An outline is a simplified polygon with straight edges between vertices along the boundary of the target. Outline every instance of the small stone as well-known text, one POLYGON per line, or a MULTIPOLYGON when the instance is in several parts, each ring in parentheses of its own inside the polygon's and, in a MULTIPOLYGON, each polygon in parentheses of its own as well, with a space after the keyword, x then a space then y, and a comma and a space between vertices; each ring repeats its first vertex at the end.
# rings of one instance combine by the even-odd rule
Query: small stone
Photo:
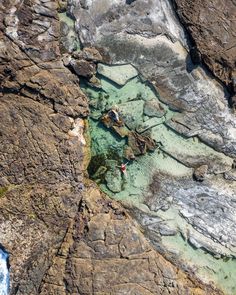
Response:
POLYGON ((99 79, 94 75, 89 79, 88 83, 90 86, 98 88, 101 88, 101 83, 99 79))
POLYGON ((83 59, 89 61, 97 62, 101 62, 103 59, 100 53, 96 48, 92 47, 85 47, 82 51, 78 52, 74 52, 73 55, 74 58, 83 59))
POLYGON ((193 178, 197 181, 203 182, 202 181, 204 180, 208 170, 208 165, 202 165, 194 169, 193 178))
POLYGON ((114 132, 116 133, 122 138, 126 137, 127 135, 128 137, 129 131, 125 126, 118 126, 114 125, 113 127, 112 125, 112 130, 116 131, 114 132))

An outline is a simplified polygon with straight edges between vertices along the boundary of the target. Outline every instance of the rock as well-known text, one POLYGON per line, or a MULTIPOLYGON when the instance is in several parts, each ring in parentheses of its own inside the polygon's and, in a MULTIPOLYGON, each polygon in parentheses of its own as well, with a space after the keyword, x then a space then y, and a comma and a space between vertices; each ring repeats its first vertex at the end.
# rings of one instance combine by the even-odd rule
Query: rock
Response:
POLYGON ((122 138, 127 137, 129 133, 129 130, 124 126, 119 126, 113 125, 112 128, 112 130, 122 138))
POLYGON ((208 170, 208 165, 202 165, 194 169, 193 176, 196 181, 200 181, 200 182, 204 180, 208 170))
MULTIPOLYGON (((187 40, 182 26, 177 18, 173 17, 175 10, 168 0, 151 0, 148 6, 144 0, 136 1, 131 6, 120 2, 116 8, 111 2, 106 6, 107 18, 103 18, 103 22, 95 21, 88 24, 88 19, 98 20, 102 18, 105 12, 88 6, 86 17, 82 18, 77 17, 78 31, 85 45, 89 43, 100 48, 109 53, 111 64, 132 64, 144 78, 150 82, 160 95, 161 102, 168 104, 169 108, 183 114, 191 124, 199 129, 198 135, 200 139, 218 151, 233 157, 236 155, 236 148, 234 142, 236 126, 235 117, 229 109, 222 86, 215 80, 210 79, 202 66, 196 68, 189 57, 187 40), (120 15, 122 10, 122 23, 109 15, 120 15), (161 27, 162 34, 157 33, 156 27, 161 27), (83 27, 89 28, 84 32, 83 27)), ((208 63, 215 61, 215 69, 222 78, 230 81, 227 77, 233 67, 232 60, 234 50, 232 33, 233 21, 228 24, 224 21, 225 26, 215 26, 213 22, 208 29, 209 17, 209 1, 204 1, 203 5, 199 4, 200 0, 190 5, 187 0, 180 0, 184 12, 186 11, 185 19, 189 18, 189 23, 196 24, 188 28, 199 33, 199 40, 205 47, 204 52, 197 47, 205 61, 209 56, 208 52, 212 53, 208 63), (199 27, 199 10, 203 15, 204 28, 199 27), (216 35, 217 41, 212 46, 208 39, 213 40, 216 35), (192 8, 195 13, 192 21, 191 18, 192 8), (228 41, 230 43, 221 43, 221 40, 228 41), (226 33, 224 27, 228 29, 230 33, 226 33), (224 54, 223 62, 219 62, 224 54), (218 35, 217 31, 224 33, 218 35), (203 7, 207 8, 207 14, 203 7), (224 64, 227 66, 225 71, 224 64)), ((224 8, 220 9, 216 9, 217 22, 223 16, 226 20, 224 8)), ((234 10, 232 0, 228 0, 227 11, 231 16, 234 10)), ((77 4, 74 8, 75 17, 81 14, 77 4)))
POLYGON ((100 80, 94 75, 89 79, 88 84, 93 87, 100 88, 102 87, 101 84, 100 80))
POLYGON ((70 62, 70 64, 74 70, 77 75, 85 78, 90 79, 95 75, 96 71, 96 66, 91 62, 89 62, 85 60, 73 60, 73 58, 70 62))
POLYGON ((134 101, 130 101, 122 104, 117 105, 118 110, 124 121, 127 127, 131 130, 135 130, 135 128, 142 124, 143 120, 142 115, 143 111, 144 101, 142 100, 138 100, 134 101))
POLYGON ((162 105, 156 100, 158 99, 153 99, 145 102, 144 109, 144 114, 150 117, 156 117, 160 118, 164 116, 166 112, 166 111, 162 105))
POLYGON ((127 82, 129 80, 137 76, 138 74, 137 70, 131 65, 111 66, 99 63, 97 69, 98 73, 111 80, 117 84, 121 86, 125 85, 127 82))
POLYGON ((206 0, 202 1, 198 0, 191 3, 187 0, 175 0, 177 8, 177 12, 181 20, 193 39, 198 51, 199 51, 204 62, 217 78, 218 78, 227 85, 230 90, 235 92, 232 87, 233 81, 233 73, 235 70, 235 45, 234 47, 236 30, 235 27, 235 22, 230 20, 230 16, 236 15, 236 8, 234 0, 228 0, 225 2, 210 2, 206 0), (209 18, 209 14, 211 14, 211 18, 209 18), (215 25, 216 22, 220 25, 215 25), (213 9, 215 13, 212 13, 213 9), (200 26, 198 25, 200 20, 200 26))
POLYGON ((127 146, 125 146, 124 151, 124 158, 128 160, 128 161, 135 160, 135 156, 131 147, 127 146))
POLYGON ((107 167, 103 166, 100 166, 97 170, 91 177, 93 179, 97 181, 100 181, 102 177, 103 179, 104 177, 104 176, 107 171, 107 167))
POLYGON ((108 164, 109 165, 109 169, 106 174, 105 177, 105 179, 107 187, 111 192, 116 193, 120 192, 122 189, 122 178, 120 170, 118 167, 118 165, 117 161, 112 161, 110 160, 108 164))
POLYGON ((132 131, 132 132, 129 133, 128 138, 128 144, 129 146, 132 150, 135 156, 142 155, 146 153, 148 151, 154 151, 156 147, 156 145, 155 141, 150 138, 150 137, 142 135, 140 135, 137 133, 132 131))
POLYGON ((51 265, 47 270, 41 290, 41 295, 58 292, 62 294, 84 293, 89 294, 98 293, 129 294, 131 290, 135 294, 165 294, 166 290, 171 295, 178 293, 181 294, 207 295, 205 294, 222 295, 211 287, 189 278, 187 274, 174 266, 155 251, 134 223, 130 217, 119 204, 101 195, 99 191, 90 183, 90 187, 81 202, 74 227, 72 227, 64 239, 60 252, 55 254, 54 258, 51 265), (63 292, 64 283, 67 291, 63 292), (51 283, 56 281, 56 285, 51 283), (148 293, 146 291, 148 285, 148 293), (142 271, 140 274, 140 267, 142 271))
POLYGON ((97 62, 102 62, 103 58, 100 53, 96 48, 92 47, 84 47, 82 51, 78 52, 74 52, 72 56, 77 59, 83 59, 88 61, 97 62))
POLYGON ((236 170, 232 171, 229 171, 224 173, 224 178, 227 180, 232 181, 236 181, 236 170))
POLYGON ((150 129, 163 123, 164 123, 165 119, 166 118, 160 118, 154 117, 152 118, 148 120, 147 120, 141 124, 137 129, 136 127, 136 131, 139 133, 142 133, 150 129))
POLYGON ((121 137, 123 138, 127 136, 128 136, 129 130, 124 126, 124 122, 120 115, 117 111, 117 108, 114 108, 110 110, 109 109, 108 113, 102 116, 101 121, 106 127, 111 129, 112 130, 121 137))

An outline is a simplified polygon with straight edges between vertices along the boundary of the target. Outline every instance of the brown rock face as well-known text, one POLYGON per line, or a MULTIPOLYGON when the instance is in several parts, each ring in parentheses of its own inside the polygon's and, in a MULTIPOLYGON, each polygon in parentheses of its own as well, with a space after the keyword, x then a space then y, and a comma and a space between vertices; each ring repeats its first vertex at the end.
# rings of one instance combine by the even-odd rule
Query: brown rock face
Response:
POLYGON ((236 21, 235 17, 236 13, 236 4, 234 0, 227 0, 223 1, 213 0, 197 0, 193 1, 189 0, 175 0, 177 7, 177 11, 182 21, 194 40, 204 62, 218 79, 227 85, 232 92, 235 92, 236 81, 235 73, 236 39, 236 21))
POLYGON ((152 294, 208 294, 217 294, 217 292, 207 287, 202 288, 200 284, 188 278, 184 273, 180 271, 163 258, 154 250, 141 233, 121 206, 101 195, 95 186, 91 184, 87 192, 80 204, 78 214, 70 228, 59 252, 55 257, 52 264, 43 280, 39 294, 112 294, 116 295, 121 294, 143 294, 147 295, 152 294))

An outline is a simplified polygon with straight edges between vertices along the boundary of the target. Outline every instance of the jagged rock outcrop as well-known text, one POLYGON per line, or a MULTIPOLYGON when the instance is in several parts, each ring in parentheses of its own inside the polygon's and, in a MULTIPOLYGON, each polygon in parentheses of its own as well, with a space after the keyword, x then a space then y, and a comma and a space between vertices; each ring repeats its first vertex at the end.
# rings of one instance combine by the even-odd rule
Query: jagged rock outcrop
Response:
POLYGON ((57 11, 64 9, 64 1, 25 1, 3 1, 0 5, 0 50, 0 118, 1 122, 0 139, 0 184, 1 188, 0 201, 0 242, 10 252, 11 282, 11 294, 23 295, 32 294, 174 294, 220 294, 211 288, 191 279, 164 259, 152 248, 134 223, 121 207, 104 196, 84 179, 89 153, 85 145, 86 133, 86 123, 80 118, 85 118, 89 111, 86 97, 79 88, 79 79, 64 66, 60 50, 60 27, 57 11))

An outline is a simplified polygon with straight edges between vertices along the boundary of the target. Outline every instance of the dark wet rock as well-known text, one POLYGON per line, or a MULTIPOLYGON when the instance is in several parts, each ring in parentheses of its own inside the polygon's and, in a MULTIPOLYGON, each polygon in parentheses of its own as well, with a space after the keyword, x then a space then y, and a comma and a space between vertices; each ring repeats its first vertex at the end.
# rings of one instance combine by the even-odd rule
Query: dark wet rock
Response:
POLYGON ((142 155, 149 151, 154 151, 156 147, 156 145, 155 141, 148 136, 142 135, 139 134, 133 131, 129 133, 128 138, 128 144, 129 146, 132 150, 135 156, 142 155))
POLYGON ((200 182, 204 181, 205 178, 208 170, 208 165, 202 165, 194 169, 193 176, 193 177, 196 181, 200 181, 200 182))
POLYGON ((96 72, 96 65, 95 67, 94 63, 86 61, 87 60, 72 60, 71 59, 70 64, 77 75, 88 79, 92 78, 96 72))
POLYGON ((156 117, 160 118, 165 115, 166 112, 163 106, 161 106, 159 102, 155 99, 153 99, 145 102, 144 109, 144 114, 150 117, 156 117))

